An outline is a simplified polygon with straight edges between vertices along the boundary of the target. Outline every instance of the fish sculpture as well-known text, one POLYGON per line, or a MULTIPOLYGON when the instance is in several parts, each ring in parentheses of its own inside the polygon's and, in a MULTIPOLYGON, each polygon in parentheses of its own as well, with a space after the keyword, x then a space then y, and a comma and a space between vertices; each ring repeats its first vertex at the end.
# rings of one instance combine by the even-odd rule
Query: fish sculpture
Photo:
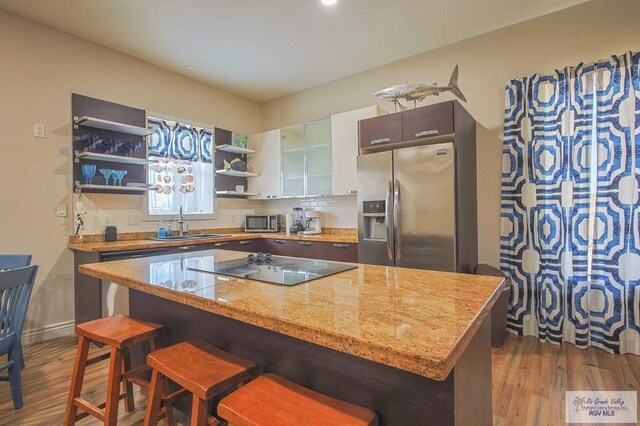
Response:
POLYGON ((412 83, 392 86, 374 93, 374 96, 381 100, 389 100, 393 102, 395 106, 400 108, 400 110, 406 110, 406 108, 400 101, 401 98, 408 102, 413 101, 415 107, 417 102, 423 101, 427 96, 438 95, 443 92, 449 91, 461 100, 466 102, 466 98, 458 87, 458 65, 456 65, 451 75, 449 82, 447 86, 438 86, 436 82, 433 85, 412 83))

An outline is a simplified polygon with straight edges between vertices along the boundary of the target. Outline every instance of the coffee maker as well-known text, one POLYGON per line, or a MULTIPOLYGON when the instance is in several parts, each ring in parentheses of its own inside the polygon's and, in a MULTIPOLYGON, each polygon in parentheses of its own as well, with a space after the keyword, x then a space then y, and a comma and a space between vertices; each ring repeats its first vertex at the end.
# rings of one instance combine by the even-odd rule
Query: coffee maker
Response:
POLYGON ((306 211, 305 214, 305 219, 306 225, 304 235, 310 235, 321 234, 322 230, 320 220, 320 212, 316 211, 306 211))

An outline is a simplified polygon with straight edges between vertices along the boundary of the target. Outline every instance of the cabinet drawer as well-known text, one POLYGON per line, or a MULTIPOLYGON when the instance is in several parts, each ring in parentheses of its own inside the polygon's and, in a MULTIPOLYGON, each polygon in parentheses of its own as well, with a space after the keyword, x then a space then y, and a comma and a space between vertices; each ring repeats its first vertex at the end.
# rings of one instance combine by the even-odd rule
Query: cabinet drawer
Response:
POLYGON ((324 260, 348 262, 358 262, 358 253, 357 244, 339 243, 321 243, 321 246, 318 251, 318 258, 324 260))
POLYGON ((359 121, 359 140, 360 148, 369 148, 402 141, 403 131, 403 117, 401 113, 396 113, 367 119, 359 121))
POLYGON ((271 255, 290 256, 295 256, 297 247, 296 246, 295 241, 282 239, 266 239, 266 252, 273 254, 271 255))
POLYGON ((216 248, 220 249, 247 252, 251 252, 256 253, 262 251, 264 251, 262 245, 262 239, 247 239, 245 240, 240 240, 224 242, 214 243, 219 245, 216 248))
POLYGON ((439 104, 422 107, 403 112, 402 133, 403 133, 402 140, 407 141, 436 136, 449 134, 453 133, 454 122, 453 121, 453 102, 445 102, 439 104))

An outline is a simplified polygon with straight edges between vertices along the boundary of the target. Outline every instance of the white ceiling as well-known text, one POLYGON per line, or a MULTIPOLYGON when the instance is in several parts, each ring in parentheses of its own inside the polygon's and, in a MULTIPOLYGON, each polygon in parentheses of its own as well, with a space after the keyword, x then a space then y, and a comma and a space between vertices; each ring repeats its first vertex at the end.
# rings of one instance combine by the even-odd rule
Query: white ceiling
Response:
POLYGON ((7 0, 0 0, 0 7, 15 13, 203 82, 258 101, 265 101, 369 69, 429 50, 581 3, 587 0, 339 0, 336 6, 327 7, 317 0, 7 0))

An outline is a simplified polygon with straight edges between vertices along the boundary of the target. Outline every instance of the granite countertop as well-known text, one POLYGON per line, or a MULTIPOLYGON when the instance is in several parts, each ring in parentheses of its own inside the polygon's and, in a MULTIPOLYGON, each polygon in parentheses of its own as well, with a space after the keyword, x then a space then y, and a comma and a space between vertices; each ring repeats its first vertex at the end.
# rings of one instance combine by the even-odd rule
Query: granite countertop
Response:
POLYGON ((445 380, 497 300, 502 278, 372 265, 360 265, 354 269, 292 287, 275 285, 256 281, 187 270, 186 265, 211 265, 215 261, 243 258, 247 254, 223 250, 212 250, 206 253, 200 252, 80 265, 79 272, 140 291, 280 333, 342 352, 407 371, 436 380, 445 380))
MULTIPOLYGON (((218 242, 263 238, 274 239, 284 239, 339 243, 348 243, 357 244, 357 231, 345 228, 342 232, 330 232, 317 235, 300 236, 296 235, 291 235, 287 236, 284 232, 280 233, 232 233, 227 237, 194 239, 190 240, 157 241, 146 238, 128 239, 122 239, 114 242, 94 241, 95 240, 83 241, 75 240, 69 242, 68 248, 74 250, 86 252, 108 252, 126 250, 134 250, 191 245, 208 244, 218 242)), ((209 232, 206 233, 229 233, 227 232, 209 232)))

